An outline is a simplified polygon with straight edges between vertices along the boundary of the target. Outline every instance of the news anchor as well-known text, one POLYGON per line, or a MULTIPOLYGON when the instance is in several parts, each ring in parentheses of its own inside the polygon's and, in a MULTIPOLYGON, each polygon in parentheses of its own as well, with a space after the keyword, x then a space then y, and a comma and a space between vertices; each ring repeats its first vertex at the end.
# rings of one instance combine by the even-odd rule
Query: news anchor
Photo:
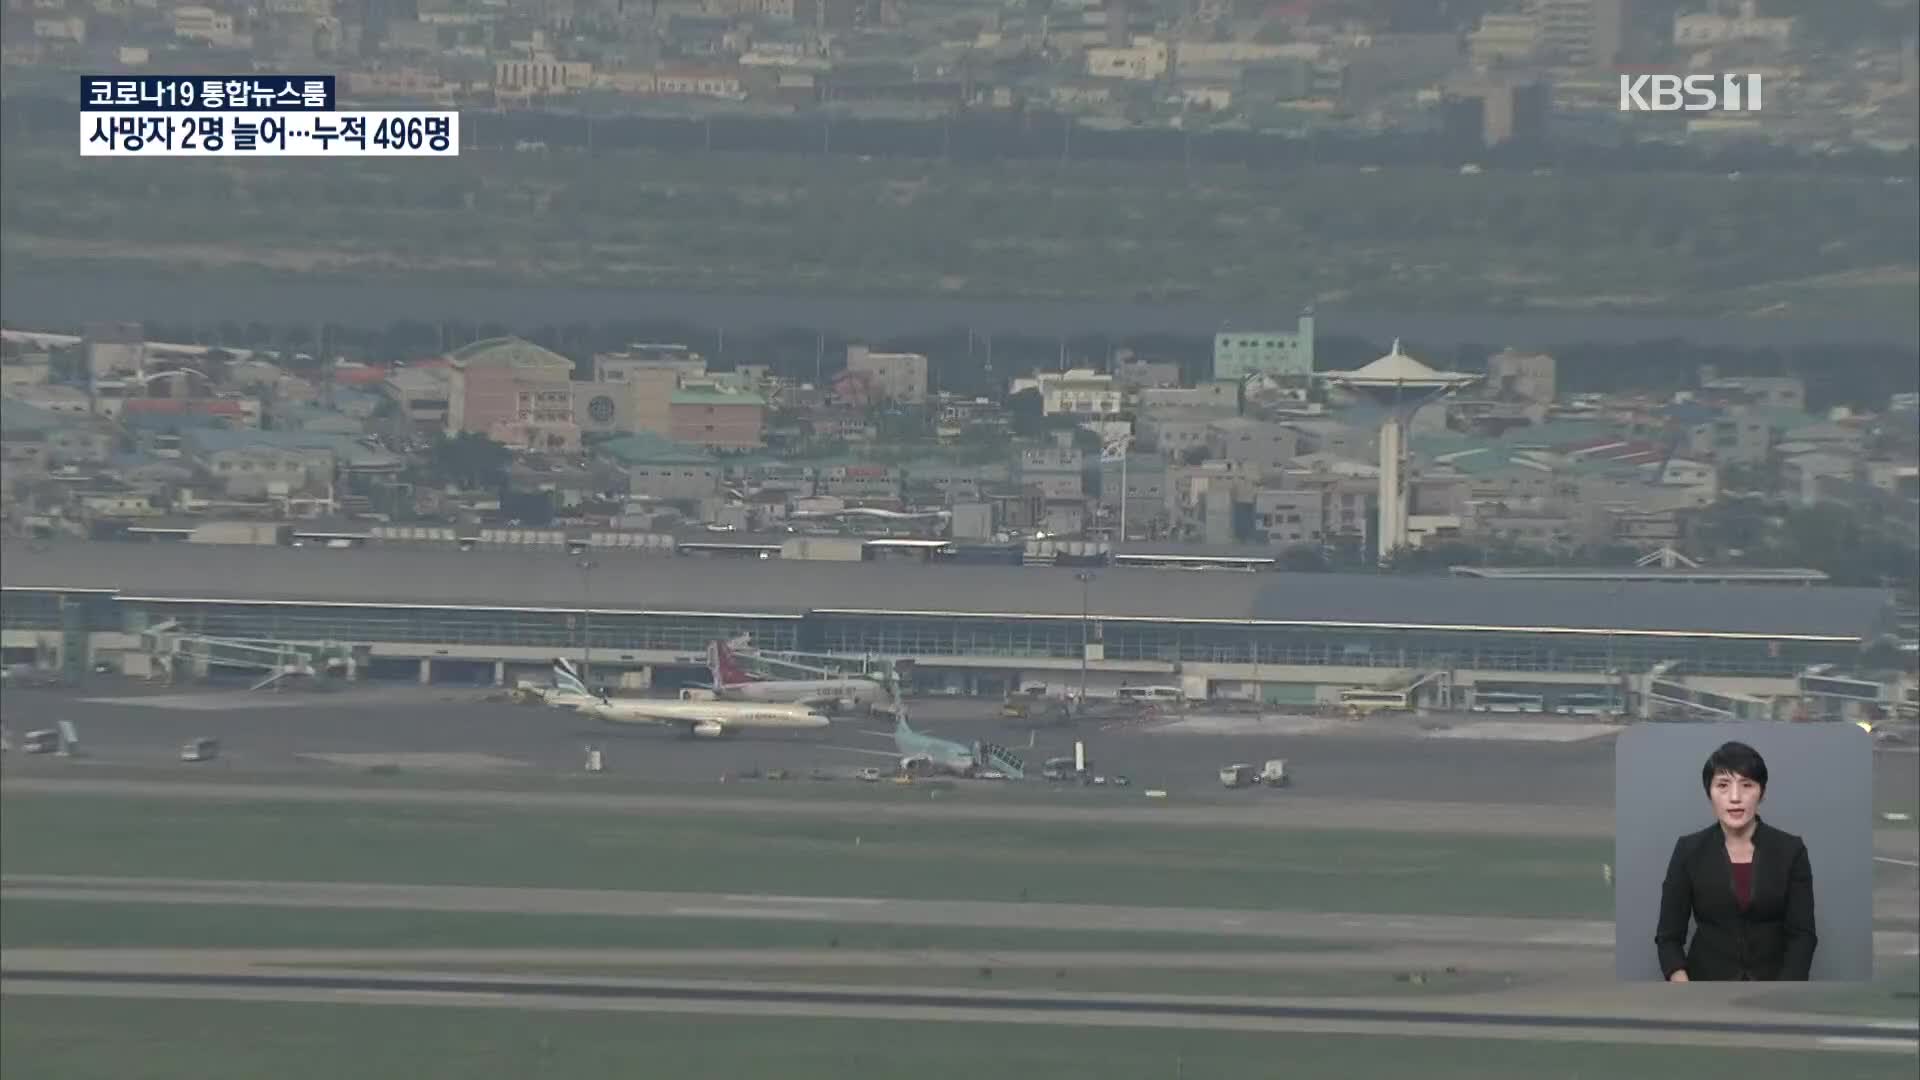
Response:
POLYGON ((1743 743, 1727 742, 1711 753, 1702 769, 1702 781, 1716 822, 1712 826, 1678 838, 1665 876, 1655 942, 1662 972, 1668 982, 1713 981, 1807 981, 1816 946, 1813 877, 1807 848, 1801 838, 1763 823, 1757 815, 1768 783, 1768 767, 1759 753, 1743 743), (1690 920, 1695 927, 1691 942, 1687 940, 1690 920))

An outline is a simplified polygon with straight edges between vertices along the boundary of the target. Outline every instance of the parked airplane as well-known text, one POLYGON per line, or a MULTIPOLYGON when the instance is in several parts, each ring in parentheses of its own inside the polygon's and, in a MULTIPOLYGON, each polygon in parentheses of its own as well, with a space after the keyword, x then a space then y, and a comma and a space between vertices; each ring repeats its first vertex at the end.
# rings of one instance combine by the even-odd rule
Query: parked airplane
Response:
POLYGON ((722 699, 800 704, 826 709, 865 709, 872 712, 888 707, 893 701, 888 687, 876 680, 861 676, 797 680, 753 680, 739 663, 728 642, 716 641, 708 645, 708 664, 715 691, 722 699))
MULTIPOLYGON (((1011 779, 1024 779, 1024 760, 1006 748, 993 743, 976 741, 970 745, 944 739, 912 729, 904 710, 896 712, 896 722, 892 734, 895 745, 894 754, 902 770, 911 773, 934 772, 972 778, 994 774, 1011 779)), ((859 751, 876 755, 886 754, 882 751, 859 751)))
POLYGON ((544 695, 547 705, 570 709, 609 723, 679 726, 692 736, 712 738, 725 736, 744 729, 804 730, 826 728, 830 718, 813 708, 801 704, 713 701, 629 699, 616 700, 588 689, 568 659, 556 658, 553 665, 553 687, 544 695))

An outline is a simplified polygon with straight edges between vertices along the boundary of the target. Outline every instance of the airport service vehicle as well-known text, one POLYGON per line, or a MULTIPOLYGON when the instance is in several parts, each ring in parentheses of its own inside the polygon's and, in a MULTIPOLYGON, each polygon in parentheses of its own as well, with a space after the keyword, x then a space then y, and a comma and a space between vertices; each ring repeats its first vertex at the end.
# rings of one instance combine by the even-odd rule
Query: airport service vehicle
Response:
POLYGON ((1057 699, 1046 699, 1030 694, 1020 698, 1011 698, 1004 702, 1001 708, 1001 717, 1009 719, 1045 719, 1051 721, 1059 721, 1070 717, 1072 712, 1067 703, 1057 699))
POLYGON ((57 752, 60 747, 60 733, 54 729, 39 729, 26 732, 22 740, 22 752, 29 754, 45 754, 57 752))
POLYGON ((1249 763, 1240 763, 1224 767, 1220 770, 1219 775, 1222 786, 1230 789, 1246 787, 1253 783, 1256 773, 1255 766, 1249 763))
POLYGON ((1406 711, 1410 709, 1409 694, 1404 691, 1386 691, 1363 688, 1353 688, 1341 691, 1340 704, 1352 713, 1364 715, 1382 711, 1406 711))
POLYGON ((857 778, 864 782, 877 783, 883 779, 884 775, 880 769, 871 767, 867 767, 859 770, 857 774, 857 778))
POLYGON ((1259 783, 1273 787, 1283 787, 1291 784, 1287 771, 1285 759, 1272 759, 1267 761, 1257 779, 1259 783))
POLYGON ((567 659, 555 658, 553 669, 553 688, 546 693, 547 705, 570 709, 609 723, 680 727, 693 737, 720 738, 744 729, 813 730, 829 727, 830 718, 812 707, 794 704, 721 701, 625 699, 617 701, 588 689, 567 659))
POLYGON ((214 760, 218 755, 219 744, 216 739, 203 737, 186 742, 180 752, 180 761, 194 763, 214 760))
POLYGON ((1117 698, 1124 702, 1135 702, 1166 705, 1177 705, 1185 702, 1185 694, 1179 686, 1126 686, 1118 689, 1117 698))

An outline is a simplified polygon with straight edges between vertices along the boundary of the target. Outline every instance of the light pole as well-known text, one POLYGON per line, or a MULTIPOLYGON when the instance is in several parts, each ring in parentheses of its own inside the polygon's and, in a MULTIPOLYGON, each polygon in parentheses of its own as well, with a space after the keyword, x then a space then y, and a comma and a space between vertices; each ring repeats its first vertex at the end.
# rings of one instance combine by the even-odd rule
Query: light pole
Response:
POLYGON ((577 562, 576 567, 581 572, 582 588, 582 631, 581 635, 582 653, 581 682, 591 690, 591 625, 590 620, 591 606, 591 575, 597 564, 590 559, 582 559, 577 562))
POLYGON ((1248 625, 1248 639, 1250 644, 1253 673, 1253 690, 1256 707, 1255 714, 1257 719, 1264 719, 1264 687, 1261 677, 1261 644, 1256 624, 1249 618, 1248 625))
POLYGON ((1079 692, 1075 707, 1076 714, 1083 709, 1088 687, 1088 656, 1090 640, 1089 633, 1090 585, 1097 575, 1089 571, 1080 571, 1074 575, 1082 586, 1082 599, 1080 665, 1080 675, 1079 692))

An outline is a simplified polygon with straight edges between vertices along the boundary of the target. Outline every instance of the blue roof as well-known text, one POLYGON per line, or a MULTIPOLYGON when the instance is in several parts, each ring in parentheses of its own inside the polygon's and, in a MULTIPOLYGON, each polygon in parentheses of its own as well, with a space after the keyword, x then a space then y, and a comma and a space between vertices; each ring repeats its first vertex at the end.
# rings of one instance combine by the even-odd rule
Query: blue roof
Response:
POLYGON ((351 406, 376 407, 385 399, 385 395, 349 387, 336 387, 333 393, 335 410, 342 411, 351 406))
POLYGON ((350 466, 397 466, 403 462, 399 457, 387 451, 366 446, 349 436, 322 432, 201 429, 186 433, 183 440, 203 454, 240 449, 329 450, 350 466))
POLYGON ((717 458, 700 448, 678 443, 655 434, 642 432, 605 441, 594 446, 595 453, 606 456, 626 465, 713 464, 717 458))
POLYGON ((1623 426, 1607 422, 1578 420, 1555 420, 1545 424, 1511 430, 1502 441, 1517 447, 1545 447, 1581 443, 1594 439, 1620 437, 1623 426))
POLYGON ((291 403, 274 408, 273 415, 279 430, 304 429, 319 422, 330 421, 344 424, 358 431, 362 421, 338 411, 306 403, 291 403))

